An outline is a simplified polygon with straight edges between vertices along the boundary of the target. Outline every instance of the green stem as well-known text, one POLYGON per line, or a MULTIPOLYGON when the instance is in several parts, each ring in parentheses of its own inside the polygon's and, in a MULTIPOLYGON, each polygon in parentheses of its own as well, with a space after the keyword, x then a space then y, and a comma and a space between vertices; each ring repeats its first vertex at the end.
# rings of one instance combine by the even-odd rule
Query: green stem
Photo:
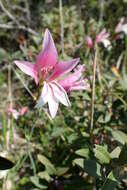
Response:
POLYGON ((91 117, 90 130, 90 134, 92 138, 93 136, 93 130, 94 116, 94 107, 95 93, 95 84, 96 80, 95 82, 96 78, 96 74, 97 60, 97 50, 98 52, 97 47, 96 45, 94 52, 93 68, 92 81, 92 89, 91 104, 91 117))

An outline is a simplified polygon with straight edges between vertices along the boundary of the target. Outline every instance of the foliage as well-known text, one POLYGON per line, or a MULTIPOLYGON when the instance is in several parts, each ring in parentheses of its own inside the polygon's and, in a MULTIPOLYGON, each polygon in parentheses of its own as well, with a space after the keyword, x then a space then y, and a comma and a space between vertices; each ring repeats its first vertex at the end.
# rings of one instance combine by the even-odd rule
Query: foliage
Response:
MULTIPOLYGON (((127 189, 127 166, 127 100, 127 36, 114 41, 115 36, 114 30, 121 17, 127 17, 126 13, 127 0, 122 0, 98 1, 92 0, 76 0, 63 1, 64 35, 64 56, 61 52, 61 24, 59 12, 59 5, 58 1, 48 0, 38 0, 36 3, 32 0, 27 1, 23 0, 9 1, 2 1, 5 7, 14 18, 1 9, 0 16, 0 82, 0 152, 15 163, 15 167, 10 170, 4 179, 2 178, 0 182, 1 188, 6 189, 7 185, 9 190, 40 190, 44 189, 53 190, 78 190, 90 190, 96 187, 99 190, 122 190, 127 189), (110 34, 110 39, 112 43, 112 49, 109 51, 100 44, 98 48, 97 67, 95 94, 95 107, 93 135, 90 134, 90 121, 91 117, 90 113, 91 105, 91 90, 85 91, 72 92, 69 96, 72 103, 71 109, 61 106, 55 119, 51 120, 48 114, 46 106, 43 110, 37 110, 34 108, 38 90, 33 81, 26 76, 15 67, 13 61, 17 59, 28 60, 35 62, 37 53, 41 50, 41 43, 45 28, 49 28, 53 35, 59 54, 59 58, 67 59, 77 57, 81 57, 81 63, 85 65, 86 69, 85 75, 89 78, 90 85, 92 82, 92 68, 93 52, 88 46, 86 40, 87 35, 94 37, 105 27, 110 34), (7 108, 11 102, 16 109, 27 106, 28 110, 25 115, 16 120, 11 116, 7 114, 7 108), (29 93, 28 88, 32 92, 33 96, 32 98, 29 93)), ((0 176, 2 175, 0 170, 0 176)))

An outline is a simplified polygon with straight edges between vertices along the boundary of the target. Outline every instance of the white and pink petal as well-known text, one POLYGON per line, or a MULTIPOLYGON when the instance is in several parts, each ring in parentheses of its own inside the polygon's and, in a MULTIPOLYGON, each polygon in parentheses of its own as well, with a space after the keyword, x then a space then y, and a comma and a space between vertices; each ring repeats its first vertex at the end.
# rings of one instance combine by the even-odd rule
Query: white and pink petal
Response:
POLYGON ((72 105, 71 104, 69 100, 68 96, 65 90, 62 86, 55 82, 50 82, 50 84, 49 84, 51 87, 53 91, 55 97, 59 102, 68 107, 72 105))
POLYGON ((19 68, 21 70, 26 74, 30 76, 35 80, 36 84, 38 84, 38 81, 37 72, 34 66, 36 66, 30 62, 26 61, 14 61, 14 62, 19 68))
POLYGON ((48 87, 48 85, 45 81, 42 89, 42 92, 39 99, 38 98, 37 103, 35 107, 36 108, 40 108, 45 105, 48 101, 49 85, 48 87))
POLYGON ((50 112, 52 118, 55 118, 56 114, 58 110, 59 102, 55 96, 54 95, 53 89, 52 89, 50 85, 49 86, 48 99, 49 112, 50 112))
POLYGON ((43 107, 46 103, 48 103, 49 109, 50 114, 53 119, 56 115, 58 109, 59 103, 55 96, 54 95, 52 88, 48 83, 44 82, 44 84, 41 95, 38 101, 37 102, 36 106, 35 107, 35 108, 39 108, 43 107))

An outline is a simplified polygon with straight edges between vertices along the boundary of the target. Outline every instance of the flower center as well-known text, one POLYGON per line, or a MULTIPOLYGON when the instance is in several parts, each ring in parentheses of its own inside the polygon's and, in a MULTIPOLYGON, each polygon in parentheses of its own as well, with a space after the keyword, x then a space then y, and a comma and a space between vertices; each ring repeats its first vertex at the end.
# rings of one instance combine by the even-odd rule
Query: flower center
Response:
POLYGON ((43 68, 42 68, 39 74, 40 79, 43 81, 48 81, 48 79, 52 72, 53 67, 51 66, 43 68))

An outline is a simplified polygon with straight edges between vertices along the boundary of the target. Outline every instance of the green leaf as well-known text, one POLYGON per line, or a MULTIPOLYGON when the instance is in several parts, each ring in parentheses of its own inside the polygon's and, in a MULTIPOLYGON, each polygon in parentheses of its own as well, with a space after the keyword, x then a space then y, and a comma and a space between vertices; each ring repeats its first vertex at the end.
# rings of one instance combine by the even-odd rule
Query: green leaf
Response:
POLYGON ((39 182, 39 178, 37 176, 33 176, 31 177, 30 178, 31 182, 37 187, 43 189, 47 189, 47 186, 41 185, 39 182))
POLYGON ((37 157, 40 162, 44 165, 48 173, 51 174, 51 175, 56 173, 56 170, 54 166, 49 160, 49 158, 48 160, 45 156, 41 155, 38 155, 37 157))
POLYGON ((83 149, 76 150, 75 153, 76 154, 83 157, 88 158, 89 158, 89 152, 90 154, 89 148, 81 148, 83 149))
POLYGON ((94 160, 87 160, 80 158, 76 159, 73 161, 73 164, 75 164, 81 167, 84 171, 88 173, 88 175, 98 178, 99 177, 101 177, 101 165, 94 160))
POLYGON ((127 135, 123 132, 118 130, 114 130, 111 132, 114 139, 122 144, 123 144, 127 143, 127 135))
POLYGON ((110 156, 113 160, 115 158, 119 158, 120 152, 121 152, 121 148, 119 146, 117 147, 110 153, 110 156))
POLYGON ((84 159, 82 158, 78 158, 74 160, 73 159, 73 164, 75 164, 79 166, 83 169, 84 169, 84 159))
POLYGON ((115 190, 116 184, 117 186, 117 181, 118 179, 117 178, 118 174, 116 170, 114 172, 112 171, 109 173, 103 185, 101 190, 115 190))
POLYGON ((126 164, 127 164, 127 145, 126 143, 123 147, 119 156, 119 158, 118 162, 123 165, 126 164))
POLYGON ((44 179, 48 182, 50 182, 50 178, 51 179, 48 173, 46 172, 48 171, 42 171, 44 172, 39 172, 38 175, 41 179, 44 179))
POLYGON ((14 52, 11 56, 13 60, 16 59, 20 59, 18 58, 22 56, 22 55, 21 51, 18 51, 14 52))
POLYGON ((54 128, 52 135, 52 137, 58 137, 62 135, 67 132, 69 132, 68 128, 64 128, 56 127, 58 128, 54 128))
POLYGON ((57 167, 56 170, 56 175, 58 176, 62 176, 70 169, 68 167, 57 167))
POLYGON ((104 124, 109 122, 111 118, 111 114, 109 112, 105 112, 105 115, 100 115, 98 119, 99 124, 100 123, 104 123, 104 124))
POLYGON ((81 131, 82 136, 86 138, 89 138, 90 135, 88 134, 90 133, 82 132, 81 131))
POLYGON ((110 154, 105 147, 100 145, 96 145, 94 149, 95 156, 99 161, 101 164, 109 164, 111 159, 110 154))
POLYGON ((71 144, 78 139, 78 135, 75 133, 72 134, 68 136, 67 135, 68 143, 71 144))

